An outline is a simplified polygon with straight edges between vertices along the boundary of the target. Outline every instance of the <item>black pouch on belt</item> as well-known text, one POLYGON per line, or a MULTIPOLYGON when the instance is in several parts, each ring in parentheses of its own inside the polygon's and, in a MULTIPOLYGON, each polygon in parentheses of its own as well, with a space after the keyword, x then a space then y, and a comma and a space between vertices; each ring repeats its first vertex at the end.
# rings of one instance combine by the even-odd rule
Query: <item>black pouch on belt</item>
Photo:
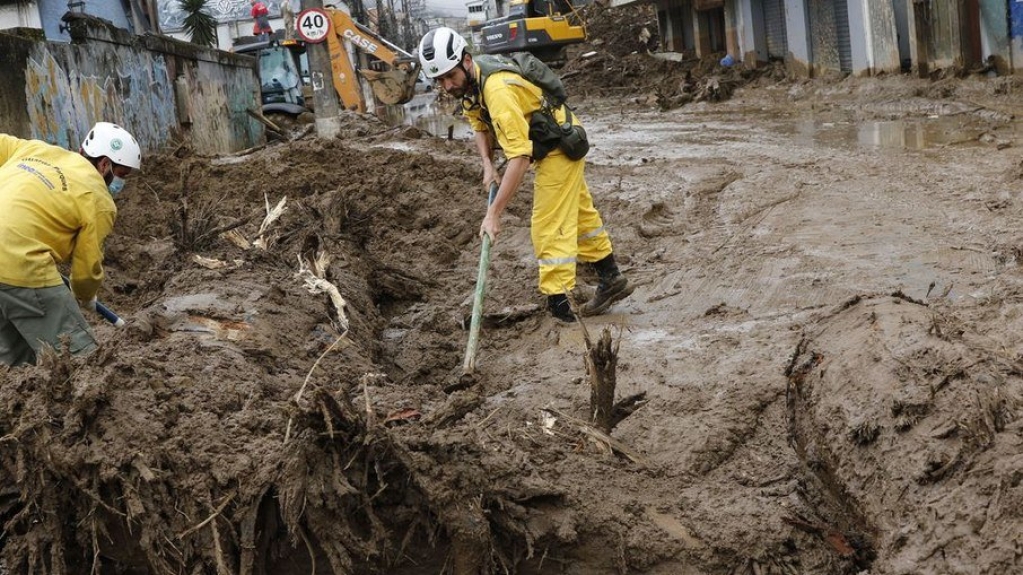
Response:
POLYGON ((562 131, 551 113, 539 109, 531 114, 528 135, 533 145, 532 160, 537 161, 543 160, 552 150, 558 147, 562 137, 562 131))
POLYGON ((547 107, 531 114, 529 136, 533 144, 533 161, 543 160, 554 148, 560 148, 565 155, 571 160, 576 161, 585 157, 589 149, 587 134, 582 126, 572 124, 572 111, 566 107, 566 121, 558 125, 552 113, 547 107))

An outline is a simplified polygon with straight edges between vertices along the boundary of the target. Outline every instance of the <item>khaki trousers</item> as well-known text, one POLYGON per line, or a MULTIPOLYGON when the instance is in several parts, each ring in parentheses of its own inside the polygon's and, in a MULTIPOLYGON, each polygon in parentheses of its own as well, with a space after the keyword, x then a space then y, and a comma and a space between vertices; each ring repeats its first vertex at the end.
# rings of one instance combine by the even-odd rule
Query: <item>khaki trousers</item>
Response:
POLYGON ((25 288, 0 284, 0 362, 12 366, 35 363, 38 354, 46 345, 60 350, 62 336, 67 336, 70 353, 77 355, 89 353, 96 349, 97 345, 89 325, 83 316, 70 290, 64 285, 42 288, 25 288))

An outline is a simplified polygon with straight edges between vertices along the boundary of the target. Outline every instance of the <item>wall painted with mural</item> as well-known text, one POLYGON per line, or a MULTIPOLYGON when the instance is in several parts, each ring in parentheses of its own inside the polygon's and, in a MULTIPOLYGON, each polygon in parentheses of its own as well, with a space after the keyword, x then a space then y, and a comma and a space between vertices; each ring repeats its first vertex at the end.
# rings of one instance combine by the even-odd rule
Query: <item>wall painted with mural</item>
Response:
POLYGON ((47 141, 68 148, 76 148, 89 127, 96 121, 114 121, 132 131, 146 151, 158 150, 172 141, 188 141, 193 148, 203 153, 228 153, 256 145, 265 139, 263 126, 249 116, 247 109, 260 109, 255 59, 199 47, 164 37, 134 36, 103 21, 85 15, 71 20, 71 44, 46 41, 38 31, 20 29, 0 32, 0 66, 7 81, 0 83, 0 132, 47 141))

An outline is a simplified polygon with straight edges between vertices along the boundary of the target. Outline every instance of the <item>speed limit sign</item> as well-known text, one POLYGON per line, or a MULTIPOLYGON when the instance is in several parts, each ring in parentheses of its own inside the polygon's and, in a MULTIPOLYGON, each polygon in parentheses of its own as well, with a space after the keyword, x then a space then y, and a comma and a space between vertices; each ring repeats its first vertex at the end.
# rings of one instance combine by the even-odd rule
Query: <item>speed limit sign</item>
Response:
POLYGON ((309 43, 318 43, 325 40, 330 29, 330 21, 328 15, 323 9, 317 8, 310 8, 299 13, 296 22, 296 27, 298 35, 305 41, 309 43))

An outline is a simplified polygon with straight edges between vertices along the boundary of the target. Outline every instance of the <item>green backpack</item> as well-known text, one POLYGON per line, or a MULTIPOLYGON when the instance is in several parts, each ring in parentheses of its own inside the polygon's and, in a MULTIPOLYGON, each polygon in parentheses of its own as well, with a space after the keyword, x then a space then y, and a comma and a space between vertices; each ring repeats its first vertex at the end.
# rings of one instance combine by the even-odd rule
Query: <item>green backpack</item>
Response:
POLYGON ((480 69, 481 76, 480 87, 481 94, 488 77, 497 71, 507 71, 515 73, 542 89, 551 107, 556 108, 564 104, 567 99, 567 94, 560 77, 543 62, 528 52, 516 52, 505 55, 498 54, 494 55, 489 54, 474 56, 473 60, 480 69))
POLYGON ((544 63, 529 52, 515 52, 507 55, 480 55, 473 58, 480 71, 480 82, 479 91, 481 96, 486 82, 493 73, 501 71, 513 72, 540 88, 545 95, 541 110, 534 113, 530 120, 529 138, 533 143, 532 158, 537 161, 541 160, 555 148, 560 148, 571 160, 581 160, 589 150, 588 138, 582 126, 572 125, 572 110, 566 105, 567 95, 560 77, 544 63), (554 110, 565 104, 566 122, 560 125, 554 118, 554 110))

